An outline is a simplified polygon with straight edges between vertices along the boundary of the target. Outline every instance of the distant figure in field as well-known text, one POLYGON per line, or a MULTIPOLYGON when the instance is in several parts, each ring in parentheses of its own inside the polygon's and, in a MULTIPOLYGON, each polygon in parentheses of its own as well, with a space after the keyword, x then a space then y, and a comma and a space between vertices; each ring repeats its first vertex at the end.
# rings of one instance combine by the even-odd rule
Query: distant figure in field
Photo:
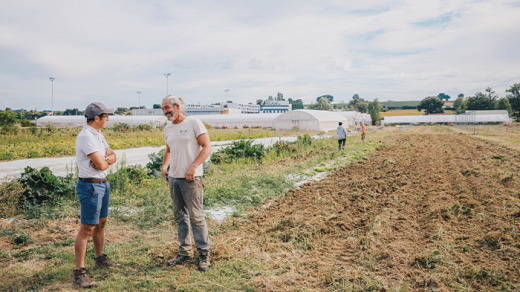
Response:
POLYGON ((342 125, 343 123, 341 122, 340 121, 336 131, 337 132, 338 142, 338 150, 342 150, 345 146, 346 139, 347 133, 345 129, 342 125))
POLYGON ((363 122, 360 122, 361 130, 361 139, 363 143, 365 140, 365 136, 366 130, 364 124, 363 126, 363 122))
POLYGON ((210 266, 209 254, 210 250, 210 244, 207 225, 203 208, 203 195, 204 189, 202 164, 209 156, 212 150, 209 135, 203 123, 198 118, 184 115, 184 103, 182 99, 169 94, 162 102, 162 111, 171 123, 164 128, 164 135, 166 146, 161 172, 169 184, 170 192, 174 208, 174 218, 177 224, 179 247, 179 253, 175 258, 168 261, 166 265, 179 265, 191 259, 193 255, 193 247, 190 232, 190 225, 199 257, 198 270, 205 272, 210 266))
POLYGON ((75 146, 77 166, 79 171, 76 192, 80 202, 80 228, 75 239, 75 258, 76 268, 74 272, 74 284, 84 288, 96 287, 97 283, 89 277, 84 265, 88 240, 92 235, 95 253, 95 267, 108 268, 121 266, 119 264, 110 260, 104 252, 104 230, 108 215, 110 191, 110 185, 107 179, 107 168, 116 162, 116 155, 109 147, 100 130, 105 127, 109 114, 115 111, 106 107, 102 103, 94 102, 87 106, 85 114, 87 124, 83 128, 77 137, 75 146))

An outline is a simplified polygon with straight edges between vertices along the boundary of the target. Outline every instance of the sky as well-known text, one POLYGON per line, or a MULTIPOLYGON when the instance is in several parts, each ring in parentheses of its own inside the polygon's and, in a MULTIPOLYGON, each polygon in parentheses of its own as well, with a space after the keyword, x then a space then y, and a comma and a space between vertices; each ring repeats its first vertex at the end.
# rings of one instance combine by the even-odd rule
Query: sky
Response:
POLYGON ((454 99, 460 93, 471 96, 491 86, 499 96, 505 96, 505 90, 515 83, 520 83, 520 0, 430 0, 426 1, 370 0, 359 1, 343 0, 186 1, 168 0, 91 0, 87 1, 67 0, 5 0, 0 2, 0 108, 48 110, 85 109, 90 102, 99 101, 112 108, 143 105, 148 108, 160 103, 167 93, 182 97, 186 103, 207 104, 230 100, 241 103, 249 103, 282 93, 286 99, 301 99, 306 103, 315 102, 317 97, 326 94, 334 96, 334 102, 348 102, 355 93, 366 100, 393 101, 418 100, 444 92, 454 99))

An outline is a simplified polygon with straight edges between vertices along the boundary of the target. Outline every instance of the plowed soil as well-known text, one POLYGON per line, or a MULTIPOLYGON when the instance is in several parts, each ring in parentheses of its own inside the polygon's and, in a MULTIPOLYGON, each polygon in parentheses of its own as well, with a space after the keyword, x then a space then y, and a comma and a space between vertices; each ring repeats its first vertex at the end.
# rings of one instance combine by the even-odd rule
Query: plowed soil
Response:
POLYGON ((517 290, 520 286, 520 177, 520 156, 515 150, 465 134, 445 133, 441 134, 402 134, 364 159, 341 169, 319 182, 308 183, 242 218, 231 221, 225 231, 214 236, 214 260, 240 259, 265 264, 265 271, 251 276, 258 289, 271 291, 290 290, 428 290, 517 290))

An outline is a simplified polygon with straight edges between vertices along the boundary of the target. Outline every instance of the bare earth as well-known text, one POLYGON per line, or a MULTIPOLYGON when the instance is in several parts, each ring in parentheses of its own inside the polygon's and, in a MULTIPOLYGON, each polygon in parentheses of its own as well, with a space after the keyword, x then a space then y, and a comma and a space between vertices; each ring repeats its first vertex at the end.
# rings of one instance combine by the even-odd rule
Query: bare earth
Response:
MULTIPOLYGON (((220 223, 209 219, 212 245, 212 265, 217 266, 237 262, 248 262, 256 269, 242 272, 244 281, 254 283, 256 290, 269 291, 349 291, 353 290, 398 291, 492 291, 501 290, 518 291, 520 287, 520 180, 520 155, 517 148, 451 131, 424 134, 421 129, 413 129, 407 132, 390 136, 384 145, 364 159, 338 170, 319 182, 308 183, 280 198, 274 199, 238 218, 231 218, 220 223)), ((68 218, 49 222, 31 234, 36 244, 44 245, 73 239, 79 220, 68 218)), ((110 225, 108 239, 115 244, 141 234, 121 221, 110 225)), ((177 253, 176 242, 149 251, 154 266, 164 269, 164 261, 177 253)), ((172 228, 159 226, 144 235, 148 242, 158 242, 160 237, 174 238, 172 228)), ((31 274, 46 266, 41 261, 28 263, 33 271, 19 277, 32 278, 31 274)), ((72 289, 71 280, 64 283, 56 282, 48 286, 54 289, 72 289)), ((0 237, 0 248, 5 251, 15 248, 6 237, 0 237)), ((193 267, 180 267, 188 273, 193 267)))
POLYGON ((225 232, 213 240, 217 243, 217 255, 222 252, 223 260, 228 257, 263 262, 268 269, 253 278, 259 289, 272 291, 302 289, 325 290, 371 289, 376 290, 435 290, 446 291, 458 289, 481 290, 516 290, 520 282, 520 238, 518 232, 520 225, 520 157, 517 152, 503 146, 462 134, 404 134, 365 159, 335 172, 322 181, 305 185, 300 189, 291 191, 284 197, 270 202, 268 207, 232 224, 238 230, 225 232))

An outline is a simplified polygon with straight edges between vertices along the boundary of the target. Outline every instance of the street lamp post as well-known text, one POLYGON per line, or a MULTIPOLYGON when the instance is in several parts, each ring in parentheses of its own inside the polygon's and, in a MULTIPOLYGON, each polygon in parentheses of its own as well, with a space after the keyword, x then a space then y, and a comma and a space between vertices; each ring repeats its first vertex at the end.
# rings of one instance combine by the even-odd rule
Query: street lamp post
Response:
POLYGON ((49 77, 49 79, 51 82, 51 116, 53 116, 53 81, 56 79, 53 77, 49 77))
POLYGON ((139 98, 138 109, 140 109, 140 95, 142 92, 141 91, 137 91, 138 96, 139 98))
POLYGON ((228 93, 230 89, 226 89, 224 90, 226 93, 226 103, 228 100, 228 93))
POLYGON ((167 86, 166 87, 167 91, 166 89, 167 94, 166 95, 170 94, 169 93, 168 86, 168 79, 170 75, 171 77, 171 73, 165 73, 164 76, 165 76, 167 81, 166 84, 167 86))

